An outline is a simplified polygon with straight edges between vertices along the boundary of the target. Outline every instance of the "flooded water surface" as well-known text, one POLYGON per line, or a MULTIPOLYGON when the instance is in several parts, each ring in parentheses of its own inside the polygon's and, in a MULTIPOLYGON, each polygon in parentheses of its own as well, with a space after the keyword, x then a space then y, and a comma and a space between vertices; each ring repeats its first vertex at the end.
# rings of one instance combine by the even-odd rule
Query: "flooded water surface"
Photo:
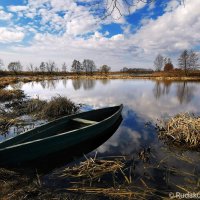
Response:
MULTIPOLYGON (((116 132, 105 142, 86 156, 94 156, 96 151, 98 157, 119 156, 125 156, 132 159, 134 166, 133 184, 143 188, 150 187, 164 192, 175 191, 186 192, 187 190, 192 191, 198 191, 200 186, 200 166, 199 168, 200 155, 198 152, 181 150, 164 142, 159 140, 155 128, 151 125, 157 123, 157 119, 163 119, 181 112, 191 112, 196 114, 200 113, 200 82, 174 82, 168 81, 164 82, 145 80, 93 80, 79 79, 77 80, 58 80, 26 83, 19 86, 28 96, 47 100, 54 96, 59 95, 68 97, 74 102, 78 104, 83 104, 82 110, 87 110, 116 105, 123 104, 124 108, 122 114, 123 120, 116 132), (141 152, 148 152, 147 158, 142 157, 141 152)), ((65 187, 66 182, 58 176, 53 175, 61 170, 66 166, 64 165, 60 168, 54 169, 55 171, 43 177, 45 184, 49 187, 65 187)))

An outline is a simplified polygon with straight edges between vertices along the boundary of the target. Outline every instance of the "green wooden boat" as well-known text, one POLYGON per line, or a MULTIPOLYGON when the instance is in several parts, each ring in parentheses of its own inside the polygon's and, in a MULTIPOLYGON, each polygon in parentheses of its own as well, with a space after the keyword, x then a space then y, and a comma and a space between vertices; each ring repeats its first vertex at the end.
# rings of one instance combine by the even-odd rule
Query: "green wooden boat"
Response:
POLYGON ((108 129, 114 125, 116 121, 120 118, 123 105, 118 106, 110 107, 76 114, 63 117, 23 133, 13 138, 6 140, 0 144, 0 165, 16 165, 34 160, 63 150, 67 148, 78 146, 79 144, 91 139, 98 137, 108 129))

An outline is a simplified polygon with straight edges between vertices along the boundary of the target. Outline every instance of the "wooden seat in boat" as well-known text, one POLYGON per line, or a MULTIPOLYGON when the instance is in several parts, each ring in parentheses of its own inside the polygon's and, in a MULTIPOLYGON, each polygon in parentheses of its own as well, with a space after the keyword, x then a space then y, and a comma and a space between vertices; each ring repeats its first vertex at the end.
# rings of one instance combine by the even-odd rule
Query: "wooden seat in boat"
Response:
POLYGON ((86 124, 95 124, 98 122, 96 121, 88 120, 80 118, 73 118, 73 122, 74 121, 86 124))

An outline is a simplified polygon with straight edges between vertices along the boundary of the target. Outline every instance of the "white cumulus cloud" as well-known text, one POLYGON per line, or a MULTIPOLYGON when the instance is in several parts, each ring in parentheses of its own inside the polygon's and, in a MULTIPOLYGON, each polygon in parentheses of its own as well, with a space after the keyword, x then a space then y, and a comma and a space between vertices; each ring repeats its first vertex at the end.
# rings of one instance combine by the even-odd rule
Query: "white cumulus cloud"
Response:
MULTIPOLYGON (((161 16, 154 20, 150 20, 146 21, 144 25, 138 30, 136 34, 132 35, 132 39, 134 43, 141 47, 145 52, 165 53, 182 51, 183 49, 196 47, 194 45, 199 45, 200 41, 200 15, 199 11, 200 5, 200 0, 191 0, 187 1, 185 6, 181 5, 177 6, 171 12, 167 12, 161 16)), ((175 0, 168 3, 171 6, 175 0)))
POLYGON ((0 20, 10 20, 11 19, 13 15, 10 13, 5 12, 3 9, 3 7, 0 7, 0 20))
POLYGON ((8 7, 9 11, 13 12, 17 12, 26 10, 29 8, 26 6, 10 6, 8 7))
POLYGON ((10 29, 0 27, 0 42, 2 43, 17 42, 22 41, 24 37, 25 36, 23 32, 14 30, 8 30, 10 29))

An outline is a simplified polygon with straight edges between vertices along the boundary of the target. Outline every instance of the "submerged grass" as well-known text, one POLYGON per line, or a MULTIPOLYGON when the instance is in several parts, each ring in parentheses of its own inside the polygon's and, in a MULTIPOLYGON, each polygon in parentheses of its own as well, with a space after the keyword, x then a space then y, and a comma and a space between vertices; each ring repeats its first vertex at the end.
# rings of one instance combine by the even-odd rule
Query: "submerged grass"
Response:
MULTIPOLYGON (((0 199, 67 199, 71 200, 80 199, 95 199, 97 200, 104 199, 169 199, 169 192, 178 191, 185 193, 190 192, 190 193, 199 191, 199 186, 197 183, 198 176, 189 170, 185 171, 180 171, 180 169, 174 167, 174 162, 172 166, 171 166, 161 160, 156 161, 159 163, 144 163, 139 157, 134 159, 137 164, 134 168, 133 165, 133 158, 125 156, 112 156, 97 158, 97 154, 93 157, 85 157, 86 159, 78 164, 75 164, 58 171, 57 170, 53 172, 52 177, 57 176, 65 183, 61 188, 56 185, 55 188, 49 188, 45 185, 45 181, 40 173, 39 175, 36 169, 35 172, 34 177, 30 175, 26 176, 23 170, 21 175, 20 173, 3 169, 0 169, 0 189, 1 187, 0 199), (150 173, 151 169, 156 172, 162 171, 163 175, 162 177, 165 182, 174 188, 169 187, 162 189, 157 188, 154 184, 150 184, 150 181, 156 181, 154 180, 160 173, 151 178, 150 173), (144 175, 137 175, 137 168, 140 168, 145 166, 144 175), (138 165, 139 159, 143 164, 143 166, 138 165), (181 178, 180 181, 176 182, 177 178, 181 178), (180 182, 182 179, 185 182, 180 182)), ((181 157, 177 156, 176 159, 186 163, 187 158, 180 155, 181 157)), ((163 159, 164 160, 169 161, 171 153, 168 157, 163 159)), ((193 166, 193 162, 189 163, 193 166)), ((195 162, 198 166, 198 161, 195 162)))
POLYGON ((200 118, 199 116, 195 116, 188 113, 182 113, 170 118, 169 120, 164 122, 163 125, 158 127, 159 135, 160 138, 169 140, 179 145, 184 145, 184 147, 187 147, 193 149, 200 149, 200 118))
POLYGON ((72 185, 72 187, 67 187, 66 190, 73 193, 89 195, 96 199, 102 199, 102 197, 112 199, 148 199, 154 197, 159 197, 159 199, 163 199, 160 194, 156 194, 156 189, 149 187, 142 178, 139 178, 143 186, 141 187, 137 186, 133 180, 134 174, 134 168, 129 157, 128 159, 124 156, 118 156, 110 158, 111 157, 100 158, 96 158, 96 154, 94 158, 89 158, 85 157, 86 160, 77 165, 65 168, 62 172, 60 176, 62 178, 67 178, 72 185), (110 178, 109 180, 108 175, 110 178))
POLYGON ((136 186, 133 182, 134 170, 133 164, 131 159, 124 156, 119 156, 99 158, 98 159, 96 154, 94 158, 88 158, 85 156, 86 160, 75 165, 70 167, 65 168, 61 173, 60 177, 63 178, 69 179, 69 181, 72 185, 72 187, 68 187, 65 189, 69 192, 80 194, 90 195, 98 199, 102 199, 102 197, 112 199, 146 199, 153 196, 157 196, 155 193, 155 189, 148 187, 144 180, 141 178, 142 183, 145 187, 140 187, 136 186))
POLYGON ((87 158, 86 161, 82 162, 78 165, 73 166, 72 168, 68 167, 63 170, 63 175, 62 173, 61 177, 81 178, 88 178, 92 180, 98 179, 102 177, 103 175, 111 173, 116 173, 117 171, 121 171, 125 164, 120 160, 108 160, 92 158, 87 158))

